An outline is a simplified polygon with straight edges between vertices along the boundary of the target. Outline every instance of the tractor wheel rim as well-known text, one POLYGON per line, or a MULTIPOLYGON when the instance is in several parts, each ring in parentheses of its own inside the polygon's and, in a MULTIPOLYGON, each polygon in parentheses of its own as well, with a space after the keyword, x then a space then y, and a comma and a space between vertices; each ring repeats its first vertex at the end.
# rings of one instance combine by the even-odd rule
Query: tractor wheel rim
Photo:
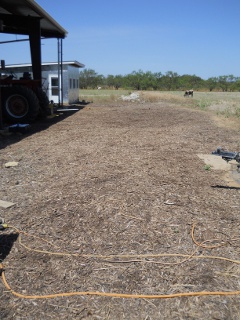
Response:
POLYGON ((25 97, 18 95, 13 95, 9 97, 6 102, 6 109, 9 115, 10 115, 15 118, 21 118, 27 115, 28 111, 29 111, 29 107, 27 99, 25 97))

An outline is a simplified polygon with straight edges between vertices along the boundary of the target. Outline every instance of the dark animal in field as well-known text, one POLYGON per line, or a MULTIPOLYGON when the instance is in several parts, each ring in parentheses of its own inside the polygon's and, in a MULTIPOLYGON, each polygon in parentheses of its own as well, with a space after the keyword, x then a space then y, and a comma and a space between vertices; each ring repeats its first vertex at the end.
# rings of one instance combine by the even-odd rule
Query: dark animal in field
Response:
POLYGON ((186 90, 184 94, 184 97, 189 96, 187 97, 192 96, 193 98, 193 90, 186 90))

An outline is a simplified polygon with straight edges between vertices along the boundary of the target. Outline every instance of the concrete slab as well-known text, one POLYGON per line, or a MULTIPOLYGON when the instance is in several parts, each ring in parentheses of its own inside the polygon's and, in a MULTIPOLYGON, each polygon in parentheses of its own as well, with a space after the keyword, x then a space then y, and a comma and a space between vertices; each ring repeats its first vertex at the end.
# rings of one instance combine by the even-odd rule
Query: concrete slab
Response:
POLYGON ((12 206, 16 204, 11 202, 0 200, 0 207, 7 208, 11 207, 12 206))
POLYGON ((209 154, 197 154, 198 157, 203 160, 205 164, 210 166, 212 170, 219 170, 224 172, 223 176, 222 174, 222 178, 226 183, 227 181, 227 186, 240 188, 240 173, 237 169, 237 162, 234 160, 227 162, 220 156, 209 154))

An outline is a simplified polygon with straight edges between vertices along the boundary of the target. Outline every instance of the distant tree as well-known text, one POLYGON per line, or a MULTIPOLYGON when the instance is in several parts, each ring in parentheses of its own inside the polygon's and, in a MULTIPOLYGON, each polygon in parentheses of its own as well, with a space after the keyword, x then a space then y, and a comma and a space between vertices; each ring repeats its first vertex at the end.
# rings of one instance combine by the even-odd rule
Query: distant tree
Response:
POLYGON ((155 76, 159 76, 158 75, 151 72, 152 71, 147 71, 142 78, 142 89, 145 90, 156 90, 158 87, 158 78, 155 76))
POLYGON ((191 89, 191 76, 186 74, 186 75, 179 76, 178 83, 178 89, 183 90, 187 90, 191 89))
POLYGON ((121 87, 123 86, 123 76, 119 75, 116 75, 114 79, 114 85, 116 90, 117 88, 117 90, 121 87))
POLYGON ((108 75, 106 79, 106 85, 111 88, 112 87, 113 89, 114 85, 114 80, 115 76, 113 75, 108 75))
POLYGON ((171 90, 175 90, 177 86, 177 81, 179 76, 176 72, 168 71, 167 71, 164 76, 161 77, 161 83, 162 89, 171 90))
POLYGON ((228 91, 229 84, 227 80, 228 80, 228 76, 224 75, 225 76, 219 76, 218 79, 218 85, 222 90, 222 91, 226 92, 224 91, 228 91))
POLYGON ((108 75, 105 82, 106 82, 106 84, 109 88, 113 88, 117 90, 121 87, 123 86, 123 76, 119 75, 113 76, 115 75, 108 75))
POLYGON ((152 73, 151 71, 143 72, 142 70, 134 71, 131 73, 123 76, 121 75, 108 75, 107 78, 91 69, 86 69, 80 72, 80 88, 95 88, 99 86, 113 88, 117 89, 121 88, 138 90, 187 90, 191 89, 198 90, 202 88, 207 88, 211 91, 219 89, 223 91, 240 91, 240 78, 232 75, 227 75, 216 77, 212 77, 206 80, 204 80, 197 76, 185 74, 181 76, 172 71, 167 71, 164 76, 161 72, 152 73))
POLYGON ((127 86, 136 90, 141 90, 142 88, 142 84, 143 82, 144 72, 141 70, 137 71, 134 71, 130 74, 126 76, 126 83, 129 85, 127 86))
POLYGON ((161 90, 161 80, 162 76, 163 76, 161 72, 157 72, 153 74, 154 80, 155 78, 153 89, 156 90, 161 90))
POLYGON ((216 77, 210 77, 212 78, 208 78, 205 82, 206 87, 208 88, 210 92, 212 91, 217 87, 218 83, 218 78, 216 77))
POLYGON ((133 71, 132 73, 127 75, 124 82, 127 87, 130 88, 137 90, 154 90, 158 89, 158 77, 160 76, 159 72, 158 74, 154 74, 150 71, 144 72, 141 70, 137 71, 133 71))
POLYGON ((85 69, 79 73, 79 78, 80 88, 85 88, 83 89, 91 88, 95 88, 100 85, 102 85, 104 77, 102 75, 98 75, 93 69, 85 69))
POLYGON ((230 91, 240 91, 240 79, 239 77, 235 77, 235 81, 230 84, 230 91))
POLYGON ((190 87, 193 89, 200 89, 204 84, 204 80, 202 78, 195 75, 192 75, 190 79, 191 85, 190 87))
POLYGON ((199 89, 204 86, 204 80, 199 77, 195 75, 190 75, 186 74, 178 77, 178 84, 177 89, 185 90, 194 89, 194 90, 199 89))
POLYGON ((225 75, 223 76, 219 76, 218 79, 218 85, 224 92, 229 90, 233 90, 234 87, 236 82, 239 79, 237 78, 232 75, 225 75))
POLYGON ((236 90, 239 91, 240 91, 240 79, 238 76, 236 83, 236 90))
POLYGON ((228 85, 229 83, 228 87, 229 91, 234 91, 236 86, 236 81, 237 83, 238 78, 237 78, 232 75, 228 75, 227 79, 228 85))

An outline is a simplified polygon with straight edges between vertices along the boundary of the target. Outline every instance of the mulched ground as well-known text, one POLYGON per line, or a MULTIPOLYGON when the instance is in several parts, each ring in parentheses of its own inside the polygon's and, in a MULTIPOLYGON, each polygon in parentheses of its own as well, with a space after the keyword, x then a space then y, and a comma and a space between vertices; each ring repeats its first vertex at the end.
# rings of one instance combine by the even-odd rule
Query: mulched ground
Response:
MULTIPOLYGON (((210 114, 190 109, 178 108, 175 104, 165 103, 118 102, 103 105, 90 104, 75 113, 33 125, 32 131, 25 135, 1 136, 1 181, 0 200, 15 202, 15 206, 7 209, 0 208, 0 215, 10 225, 27 232, 28 236, 22 236, 22 243, 35 250, 67 253, 59 256, 28 250, 19 242, 19 235, 11 228, 0 233, 0 257, 5 267, 5 275, 13 290, 26 295, 42 295, 62 292, 91 291, 137 294, 168 294, 197 291, 240 291, 239 277, 240 269, 238 263, 211 258, 153 257, 157 254, 190 254, 196 250, 195 256, 217 256, 239 261, 239 188, 227 186, 221 178, 221 171, 204 170, 204 163, 196 155, 200 153, 209 154, 220 145, 234 151, 239 147, 238 132, 217 126, 210 114), (196 246, 191 236, 192 224, 196 222, 195 237, 198 242, 213 239, 218 240, 206 242, 206 246, 224 245, 213 249, 196 246), (4 164, 10 161, 19 162, 17 167, 4 168, 4 164), (78 256, 65 255, 76 252, 78 256)), ((92 296, 77 296, 38 300, 31 300, 15 297, 0 282, 0 319, 232 319, 240 319, 240 295, 226 296, 203 296, 166 299, 132 299, 92 296)))

